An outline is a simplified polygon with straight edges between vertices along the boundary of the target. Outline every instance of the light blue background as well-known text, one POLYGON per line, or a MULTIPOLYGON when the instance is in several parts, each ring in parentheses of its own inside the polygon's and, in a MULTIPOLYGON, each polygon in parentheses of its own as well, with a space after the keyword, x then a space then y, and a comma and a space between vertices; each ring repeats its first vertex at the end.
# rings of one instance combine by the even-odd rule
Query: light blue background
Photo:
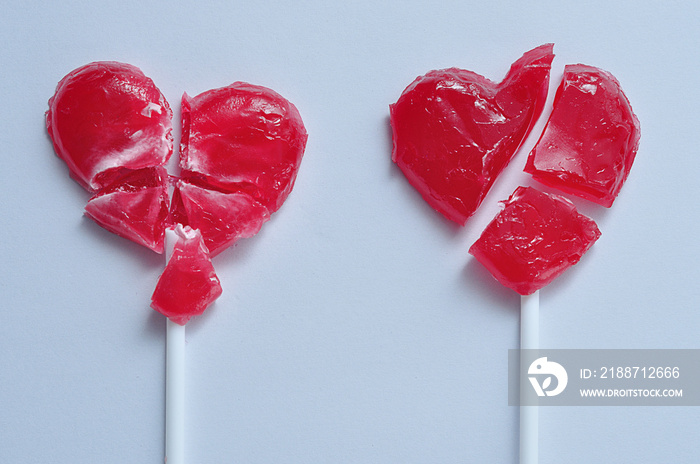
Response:
MULTIPOLYGON (((81 215, 88 196, 68 175, 44 131, 43 115, 57 82, 72 69, 95 60, 125 61, 138 66, 159 85, 179 116, 179 97, 242 80, 274 88, 298 106, 311 137, 294 192, 258 235, 225 252, 214 261, 225 293, 207 313, 187 326, 187 460, 191 463, 511 463, 517 460, 518 410, 507 405, 507 349, 518 347, 518 295, 498 285, 466 251, 517 184, 534 184, 522 170, 534 133, 465 228, 456 227, 428 208, 390 160, 388 106, 415 77, 437 67, 463 67, 498 81, 522 53, 545 42, 555 42, 552 90, 565 64, 580 62, 609 70, 620 80, 642 124, 642 143, 630 178, 610 211, 579 200, 575 204, 597 221, 604 235, 579 265, 541 292, 541 345, 550 348, 698 348, 700 287, 698 222, 700 10, 696 2, 597 1, 423 2, 161 2, 127 1, 4 2, 0 19, 0 157, 1 274, 0 361, 0 463, 158 463, 163 461, 164 319, 149 309, 150 295, 163 265, 162 258, 103 230, 81 215)), ((697 463, 700 452, 700 408, 545 408, 540 415, 540 463, 637 462, 697 463)))

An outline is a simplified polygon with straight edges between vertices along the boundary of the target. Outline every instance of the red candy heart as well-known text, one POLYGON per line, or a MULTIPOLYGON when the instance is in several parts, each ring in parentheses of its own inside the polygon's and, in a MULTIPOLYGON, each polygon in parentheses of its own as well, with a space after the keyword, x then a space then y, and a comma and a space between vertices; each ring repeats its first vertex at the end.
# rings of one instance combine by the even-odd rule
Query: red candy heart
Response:
POLYGON ((255 235, 273 211, 277 211, 292 190, 308 137, 298 111, 291 103, 270 89, 239 82, 226 87, 205 92, 193 98, 183 95, 182 143, 181 156, 182 178, 176 182, 172 204, 168 215, 167 174, 163 166, 172 152, 171 124, 172 112, 163 95, 139 69, 127 64, 97 61, 69 73, 58 85, 46 115, 47 128, 58 156, 66 162, 73 178, 95 194, 88 202, 86 214, 106 229, 160 253, 164 250, 165 225, 174 226, 179 233, 174 253, 158 283, 151 306, 182 325, 192 316, 200 314, 221 292, 210 258, 241 238, 255 235))
POLYGON ((417 79, 406 88, 396 103, 390 106, 394 145, 392 158, 404 173, 409 181, 432 207, 449 219, 463 225, 479 206, 496 178, 506 166, 529 133, 542 111, 547 94, 553 45, 548 43, 526 53, 514 63, 503 81, 497 84, 473 72, 454 68, 431 72, 417 79))
MULTIPOLYGON (((497 85, 472 72, 456 69, 433 71, 413 82, 390 108, 394 145, 392 157, 411 183, 431 206, 450 220, 463 224, 478 207, 494 181, 527 136, 540 113, 546 97, 553 48, 550 43, 528 52, 512 66, 504 81, 497 85)), ((542 135, 529 156, 525 170, 541 183, 610 207, 627 177, 637 152, 640 138, 639 123, 617 80, 609 72, 579 64, 567 66, 554 100, 553 111, 542 135)), ((503 284, 526 296, 540 289, 580 259, 601 234, 594 221, 578 213, 571 202, 562 197, 546 194, 531 188, 519 187, 506 203, 504 208, 487 227, 469 251, 503 284)))
MULTIPOLYGON (((159 252, 163 251, 163 235, 166 221, 162 211, 166 176, 144 168, 162 167, 172 152, 171 122, 172 112, 166 100, 150 79, 134 66, 115 62, 95 62, 74 70, 60 81, 46 113, 47 128, 58 156, 66 162, 73 177, 86 188, 97 193, 89 202, 85 212, 106 229, 159 252)), ((292 189, 308 137, 297 108, 273 90, 239 82, 227 87, 207 91, 193 98, 183 95, 181 164, 183 180, 177 186, 171 212, 171 222, 199 228, 213 256, 240 238, 253 236, 272 213, 280 207, 292 189)))

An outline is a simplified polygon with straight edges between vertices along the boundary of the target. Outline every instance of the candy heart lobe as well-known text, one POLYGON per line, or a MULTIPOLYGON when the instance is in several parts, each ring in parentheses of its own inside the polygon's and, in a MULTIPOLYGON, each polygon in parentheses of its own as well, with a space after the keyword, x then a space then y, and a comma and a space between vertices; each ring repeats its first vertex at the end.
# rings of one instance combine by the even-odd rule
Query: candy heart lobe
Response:
POLYGON ((272 90, 263 87, 237 82, 229 86, 205 92, 195 97, 182 96, 182 130, 181 157, 182 177, 197 184, 206 183, 221 191, 246 193, 273 213, 278 210, 292 189, 306 144, 307 134, 298 111, 294 105, 272 90))
POLYGON ((107 61, 90 63, 71 72, 60 81, 54 94, 49 101, 49 109, 46 114, 46 125, 57 155, 67 164, 72 177, 88 190, 94 192, 112 183, 119 177, 133 170, 163 165, 172 153, 172 112, 168 103, 154 83, 137 68, 128 64, 107 61))

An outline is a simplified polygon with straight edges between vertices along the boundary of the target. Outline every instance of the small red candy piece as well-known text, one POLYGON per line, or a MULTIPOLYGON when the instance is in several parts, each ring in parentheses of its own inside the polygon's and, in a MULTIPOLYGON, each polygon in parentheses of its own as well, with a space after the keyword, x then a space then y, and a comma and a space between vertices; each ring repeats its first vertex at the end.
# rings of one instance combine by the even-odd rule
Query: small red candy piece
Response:
POLYGON ((186 227, 178 226, 174 229, 178 237, 173 253, 159 279, 152 297, 152 307, 173 321, 181 325, 185 325, 191 317, 201 315, 208 306, 221 295, 222 289, 213 267, 207 248, 199 231, 186 227))
POLYGON ((547 95, 553 45, 545 44, 528 52, 515 62, 502 82, 497 84, 473 72, 454 68, 430 72, 418 78, 406 88, 396 103, 390 106, 391 121, 394 143, 392 157, 411 183, 431 206, 447 218, 462 225, 476 210, 497 177, 512 158, 531 130, 541 113, 547 95))
POLYGON ((544 184, 608 207, 612 205, 630 171, 638 148, 640 137, 640 124, 618 82, 610 73, 594 67, 577 64, 566 66, 563 79, 556 93, 553 110, 543 133, 528 158, 525 171, 544 184))
POLYGON ((270 219, 270 214, 267 209, 246 193, 228 193, 201 187, 182 180, 177 183, 173 196, 171 211, 171 222, 189 226, 200 231, 212 257, 218 254, 239 239, 251 237, 259 231, 263 223, 270 219))
POLYGON ((114 182, 116 178, 134 170, 163 165, 172 153, 172 112, 166 100, 154 83, 137 68, 131 65, 117 62, 94 62, 72 71, 59 82, 54 95, 49 101, 49 109, 46 114, 46 125, 57 155, 68 165, 72 177, 90 191, 96 191, 114 182))
POLYGON ((272 213, 278 210, 292 189, 306 144, 307 134, 299 113, 295 106, 275 92, 267 88, 240 82, 236 82, 230 86, 207 91, 195 97, 182 96, 182 132, 181 157, 182 177, 200 185, 204 183, 222 191, 246 193, 272 213))
POLYGON ((145 246, 159 253, 163 253, 164 241, 165 221, 168 215, 168 199, 167 174, 164 167, 158 167, 135 171, 123 178, 117 183, 103 189, 90 199, 85 209, 86 214, 101 226, 111 232, 145 246))
POLYGON ((578 213, 572 203, 563 197, 544 193, 532 188, 519 187, 505 203, 505 207, 484 230, 481 236, 470 248, 469 253, 475 256, 492 274, 498 281, 522 295, 528 295, 545 286, 565 270, 579 261, 581 257, 599 237, 600 233, 594 221, 578 213))

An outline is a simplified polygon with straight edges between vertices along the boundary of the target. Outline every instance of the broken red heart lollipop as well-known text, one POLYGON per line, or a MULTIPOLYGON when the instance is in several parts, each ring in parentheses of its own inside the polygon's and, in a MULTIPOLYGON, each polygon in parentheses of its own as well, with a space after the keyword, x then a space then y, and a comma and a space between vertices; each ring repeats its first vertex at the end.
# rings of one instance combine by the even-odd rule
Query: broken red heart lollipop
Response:
MULTIPOLYGON (((168 175, 163 166, 172 152, 171 122, 172 112, 164 97, 149 78, 134 66, 115 62, 95 62, 74 70, 60 81, 46 113, 46 126, 58 156, 65 161, 73 178, 95 194, 85 208, 86 214, 104 228, 160 253, 164 251, 165 224, 196 230, 196 235, 180 233, 180 242, 202 241, 185 249, 196 250, 200 265, 205 254, 207 261, 240 238, 253 236, 286 199, 294 184, 307 139, 303 123, 295 106, 270 89, 240 82, 193 97, 183 96, 181 167, 183 178, 176 183, 171 210, 168 215, 168 175)), ((170 307, 187 301, 188 295, 167 299, 161 288, 154 293, 154 308, 184 324, 189 317, 199 314, 218 294, 207 289, 189 288, 191 298, 198 292, 207 304, 170 307)), ((163 282, 194 282, 197 273, 188 276, 183 268, 172 265, 163 276, 163 282)))
MULTIPOLYGON (((72 177, 91 191, 98 191, 85 208, 87 215, 108 230, 161 253, 166 223, 162 205, 167 208, 166 177, 164 172, 145 169, 164 165, 172 151, 171 122, 172 112, 165 99, 150 79, 134 66, 115 62, 95 62, 77 69, 62 79, 50 101, 46 118, 48 131, 58 156, 67 163, 72 177)), ((253 236, 272 213, 280 207, 292 189, 308 136, 295 106, 270 89, 239 82, 226 87, 208 91, 193 98, 183 95, 183 127, 181 157, 184 180, 177 184, 170 221, 200 229, 213 257, 240 238, 253 236)))
POLYGON ((449 219, 462 225, 476 210, 497 177, 512 158, 532 128, 541 113, 547 95, 553 45, 545 44, 528 52, 515 62, 502 82, 497 84, 473 72, 454 68, 431 72, 417 79, 406 88, 396 103, 390 106, 394 145, 392 158, 404 173, 409 181, 432 207, 449 219))
POLYGON ((181 155, 182 178, 193 180, 195 184, 206 184, 223 191, 245 193, 272 212, 277 211, 292 189, 305 147, 307 135, 299 113, 295 106, 278 94, 270 89, 241 82, 237 82, 229 86, 205 92, 195 97, 182 96, 182 132, 181 155))
POLYGON ((594 67, 578 64, 566 66, 563 79, 556 93, 552 112, 544 131, 528 158, 525 171, 544 184, 595 202, 609 208, 618 194, 630 171, 638 148, 640 137, 640 125, 617 79, 609 73, 594 67))
POLYGON ((168 215, 168 179, 164 164, 172 152, 171 123, 172 113, 166 101, 150 79, 134 66, 113 62, 97 62, 77 69, 62 79, 50 101, 45 122, 57 155, 66 162, 73 178, 90 191, 97 192, 88 202, 86 214, 108 230, 159 252, 164 252, 166 219, 169 223, 168 248, 172 253, 152 295, 151 307, 167 317, 166 396, 166 461, 182 462, 184 434, 183 405, 185 324, 194 316, 200 315, 223 292, 210 258, 240 238, 253 236, 287 198, 294 184, 307 139, 307 135, 298 111, 292 104, 270 89, 239 82, 227 87, 206 92, 194 98, 183 96, 182 175, 175 187, 172 207, 168 215))
POLYGON ((46 125, 57 155, 65 161, 73 178, 90 191, 96 191, 114 182, 116 178, 132 170, 164 165, 172 153, 172 112, 166 100, 154 83, 137 68, 131 65, 117 62, 94 62, 72 71, 59 82, 54 95, 49 101, 49 109, 46 114, 46 125))
POLYGON ((600 233, 594 221, 578 213, 572 203, 563 197, 544 193, 532 188, 519 187, 504 204, 504 208, 485 229, 480 237, 469 250, 491 273, 499 282, 523 295, 528 295, 545 286, 568 268, 578 262, 583 255, 599 237, 600 233))

